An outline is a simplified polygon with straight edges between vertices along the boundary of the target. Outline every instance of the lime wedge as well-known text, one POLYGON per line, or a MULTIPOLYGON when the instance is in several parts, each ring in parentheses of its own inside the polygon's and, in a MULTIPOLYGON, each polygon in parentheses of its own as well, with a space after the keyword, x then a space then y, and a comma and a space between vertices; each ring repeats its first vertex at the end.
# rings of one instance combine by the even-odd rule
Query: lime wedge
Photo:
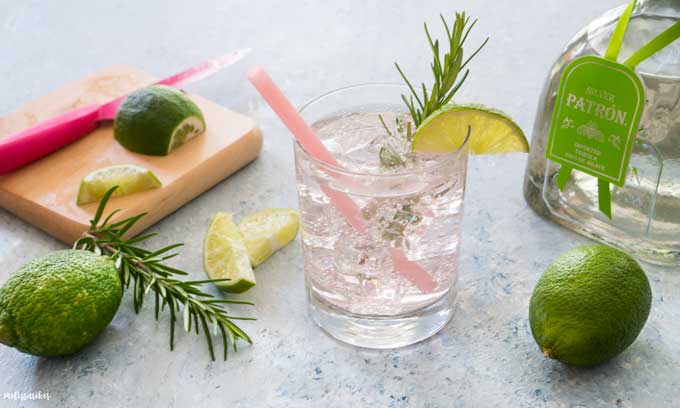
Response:
POLYGON ((205 131, 206 127, 204 118, 198 106, 190 99, 180 91, 166 86, 157 85, 140 89, 127 96, 118 109, 114 124, 114 137, 122 146, 131 151, 148 155, 168 155, 187 141, 199 135, 205 131))
POLYGON ((120 196, 148 190, 161 187, 162 184, 152 171, 140 166, 128 164, 122 165, 113 165, 96 170, 87 175, 81 182, 80 188, 78 193, 77 204, 80 205, 98 201, 104 194, 114 186, 119 186, 114 192, 113 196, 120 196))
POLYGON ((470 126, 469 151, 473 154, 497 154, 529 151, 529 145, 524 134, 518 125, 506 114, 501 111, 479 105, 447 105, 434 113, 419 126, 415 134, 412 149, 419 152, 434 153, 450 153, 459 149, 464 142, 470 126))
POLYGON ((218 212, 214 216, 209 226, 204 242, 204 268, 208 276, 212 279, 229 279, 229 281, 217 282, 216 286, 225 292, 236 293, 242 293, 254 286, 256 282, 242 234, 234 223, 232 213, 218 212))
POLYGON ((243 218, 238 227, 243 235, 245 244, 249 253, 251 264, 256 266, 262 263, 270 257, 273 253, 282 248, 295 238, 299 227, 298 212, 292 209, 281 209, 269 208, 254 213, 243 218))

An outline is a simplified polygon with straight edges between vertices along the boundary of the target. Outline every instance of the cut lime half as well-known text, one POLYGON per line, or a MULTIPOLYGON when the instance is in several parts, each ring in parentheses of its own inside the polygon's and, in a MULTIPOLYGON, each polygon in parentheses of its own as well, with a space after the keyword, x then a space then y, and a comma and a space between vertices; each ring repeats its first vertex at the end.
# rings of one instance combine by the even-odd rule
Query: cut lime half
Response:
POLYGON ((118 109, 114 124, 114 137, 122 146, 131 151, 148 155, 167 155, 188 141, 204 132, 206 128, 204 116, 198 106, 182 92, 166 86, 157 85, 140 89, 127 96, 118 109))
POLYGON ((244 217, 238 226, 244 238, 244 241, 249 253, 251 263, 254 267, 264 262, 275 252, 285 246, 295 238, 299 227, 299 219, 297 211, 290 209, 268 208, 244 217))
POLYGON ((246 247, 241 233, 233 221, 233 214, 226 212, 218 212, 214 216, 209 226, 204 242, 204 268, 208 276, 212 279, 230 279, 227 281, 217 282, 216 286, 225 292, 234 293, 242 293, 256 285, 255 278, 246 247))
POLYGON ((113 165, 96 170, 87 175, 81 182, 77 198, 77 204, 82 205, 97 201, 103 197, 106 192, 116 185, 118 188, 114 192, 112 196, 120 196, 148 190, 161 187, 162 184, 152 171, 140 166, 129 164, 123 164, 119 165, 113 165))
POLYGON ((480 105, 447 105, 434 113, 419 126, 415 134, 411 150, 428 153, 451 153, 456 151, 464 144, 469 129, 471 130, 468 145, 471 154, 498 154, 529 151, 529 145, 523 131, 508 115, 501 111, 480 105))

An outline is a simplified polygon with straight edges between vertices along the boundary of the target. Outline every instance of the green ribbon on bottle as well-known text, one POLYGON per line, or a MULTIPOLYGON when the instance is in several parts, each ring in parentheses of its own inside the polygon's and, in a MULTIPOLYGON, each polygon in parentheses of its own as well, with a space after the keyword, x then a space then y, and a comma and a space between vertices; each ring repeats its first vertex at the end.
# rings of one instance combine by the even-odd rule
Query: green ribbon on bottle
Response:
MULTIPOLYGON (((680 20, 656 37, 629 57, 623 64, 633 69, 642 62, 680 38, 680 20)), ((614 31, 604 57, 605 59, 617 62, 628 25, 634 8, 636 4, 636 0, 632 0, 622 14, 614 31)), ((611 205, 611 197, 610 184, 608 181, 598 178, 598 205, 601 212, 611 219, 612 218, 611 205)), ((563 190, 569 180, 573 167, 563 164, 556 177, 556 182, 559 189, 563 190)))

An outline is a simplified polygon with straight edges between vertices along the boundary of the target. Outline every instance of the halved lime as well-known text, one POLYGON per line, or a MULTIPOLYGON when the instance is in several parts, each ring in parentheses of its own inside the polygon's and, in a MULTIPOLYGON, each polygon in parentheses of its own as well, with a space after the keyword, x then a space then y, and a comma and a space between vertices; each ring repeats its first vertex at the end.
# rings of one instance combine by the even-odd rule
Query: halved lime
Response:
POLYGON ((233 293, 242 293, 254 286, 256 282, 242 234, 234 223, 232 214, 227 212, 218 212, 214 216, 209 226, 204 242, 204 268, 208 276, 212 279, 230 279, 226 281, 215 283, 222 291, 233 293))
POLYGON ((162 184, 152 171, 140 166, 129 164, 123 164, 119 165, 113 165, 96 170, 88 174, 81 182, 76 204, 81 205, 97 201, 103 197, 105 193, 113 187, 118 186, 112 196, 120 196, 148 190, 161 187, 162 184))
POLYGON ((206 127, 204 118, 197 105, 180 91, 166 86, 157 85, 137 90, 129 95, 123 102, 118 109, 114 125, 114 137, 123 147, 134 152, 150 155, 166 155, 186 142, 204 132, 206 127))
POLYGON ((433 153, 452 153, 462 146, 468 133, 468 128, 471 129, 470 138, 468 142, 469 150, 472 154, 497 154, 529 151, 529 145, 521 128, 505 113, 496 109, 485 107, 481 105, 448 105, 434 113, 419 126, 415 134, 412 146, 412 150, 420 152, 433 153))
POLYGON ((238 227, 243 235, 245 244, 249 254, 251 263, 254 267, 262 263, 270 257, 273 253, 282 248, 295 238, 299 227, 299 222, 297 210, 290 209, 268 208, 249 215, 243 218, 238 227))

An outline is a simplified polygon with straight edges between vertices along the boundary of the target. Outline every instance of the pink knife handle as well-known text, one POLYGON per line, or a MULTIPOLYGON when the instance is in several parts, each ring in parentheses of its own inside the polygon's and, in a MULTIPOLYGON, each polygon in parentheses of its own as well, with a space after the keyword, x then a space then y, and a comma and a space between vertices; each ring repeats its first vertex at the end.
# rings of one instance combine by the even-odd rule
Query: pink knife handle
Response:
POLYGON ((93 131, 97 126, 99 105, 89 105, 49 119, 31 128, 0 140, 0 174, 12 171, 36 160, 64 146, 69 144, 93 131))

